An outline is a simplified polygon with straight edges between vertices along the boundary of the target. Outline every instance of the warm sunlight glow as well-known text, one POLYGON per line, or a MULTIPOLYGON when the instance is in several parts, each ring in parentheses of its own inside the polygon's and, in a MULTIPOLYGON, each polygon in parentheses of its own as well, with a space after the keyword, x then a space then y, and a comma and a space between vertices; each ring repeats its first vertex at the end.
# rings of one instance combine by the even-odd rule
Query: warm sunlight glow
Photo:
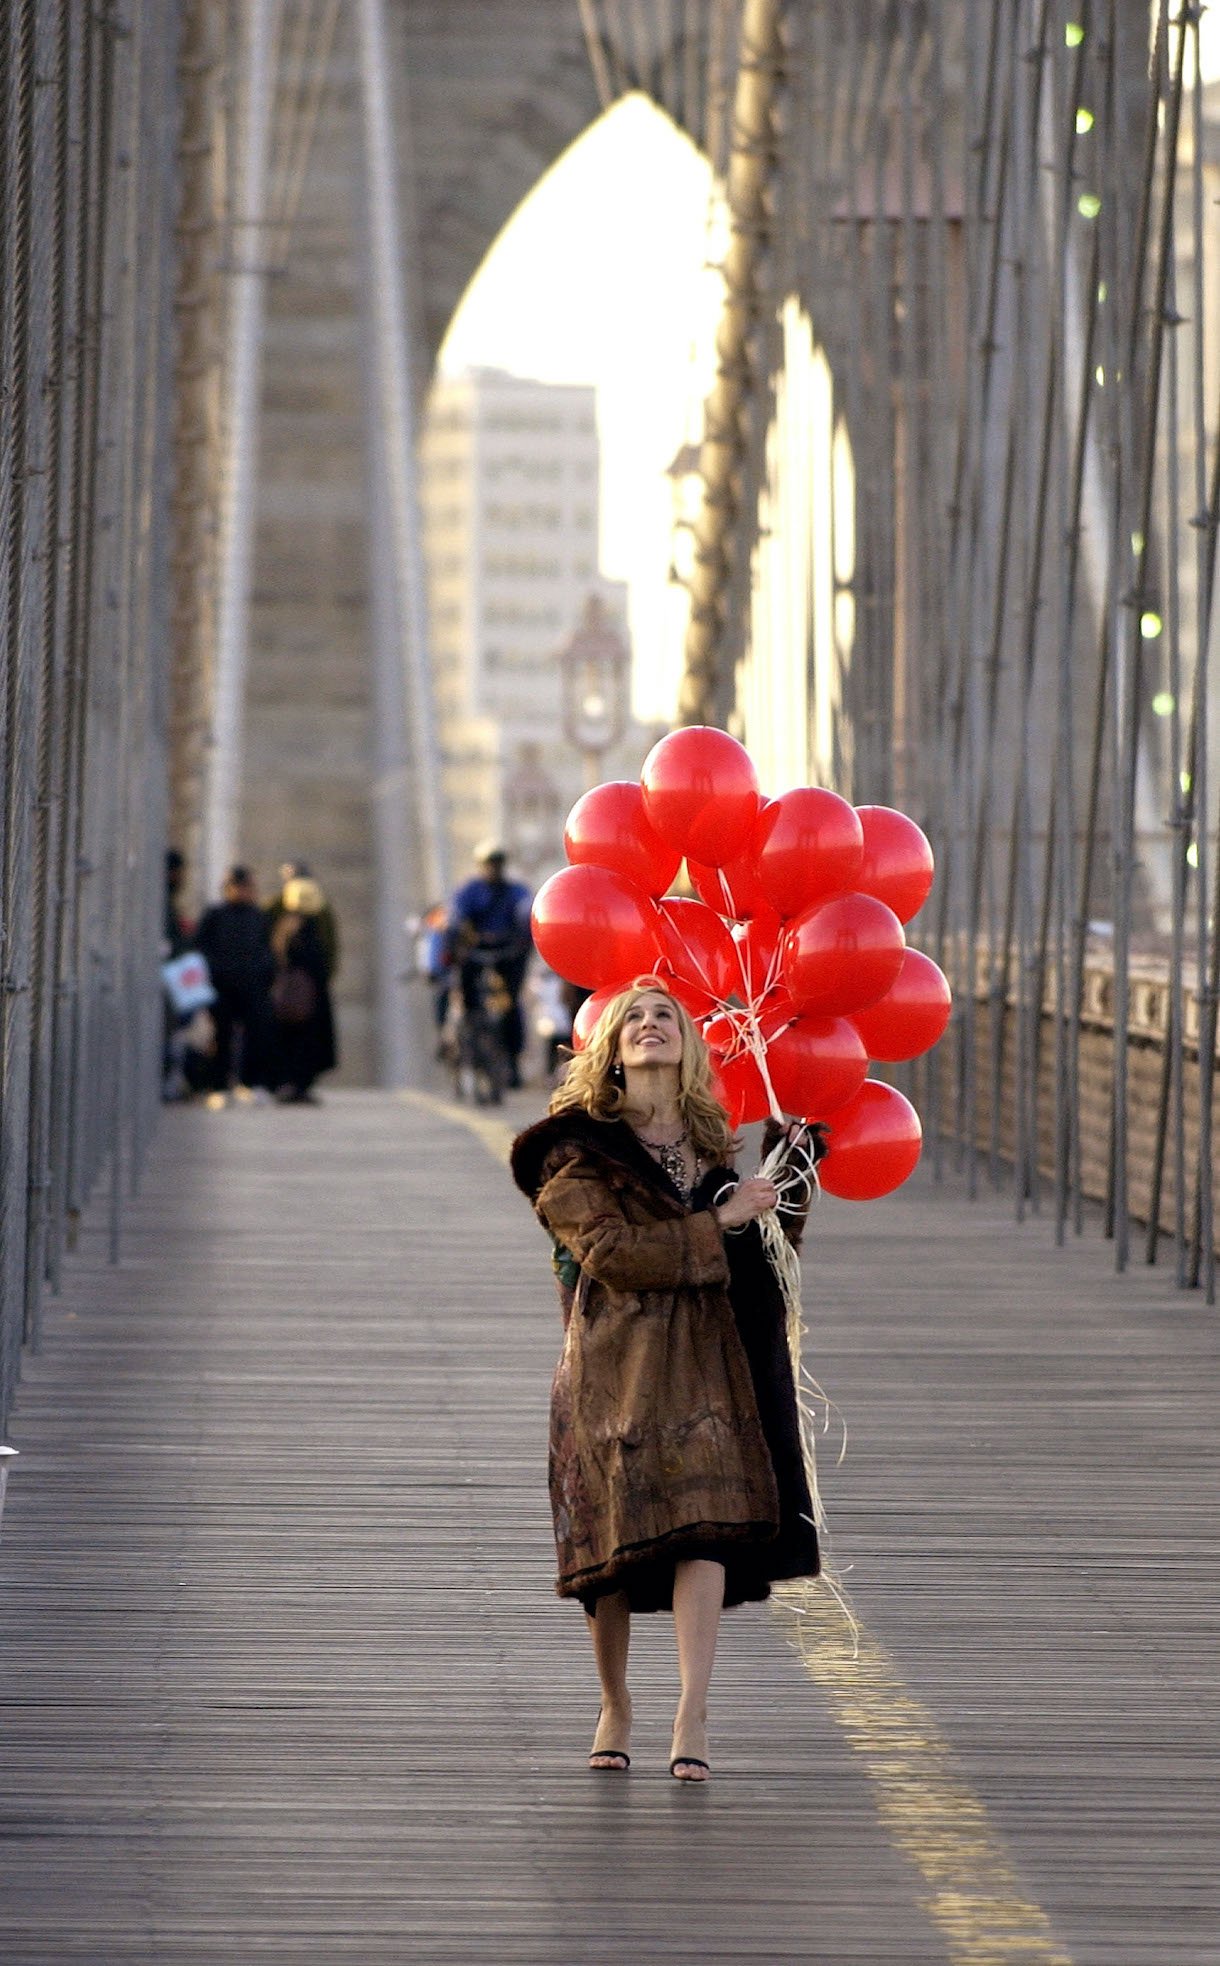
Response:
POLYGON ((669 581, 674 493, 665 471, 682 443, 696 433, 710 369, 711 332, 719 299, 720 277, 708 269, 711 173, 702 156, 660 111, 638 95, 615 106, 579 139, 522 204, 487 256, 455 315, 439 359, 446 374, 481 365, 547 381, 593 383, 597 386, 602 454, 601 572, 630 583, 637 715, 669 720, 680 673, 686 594, 669 581))

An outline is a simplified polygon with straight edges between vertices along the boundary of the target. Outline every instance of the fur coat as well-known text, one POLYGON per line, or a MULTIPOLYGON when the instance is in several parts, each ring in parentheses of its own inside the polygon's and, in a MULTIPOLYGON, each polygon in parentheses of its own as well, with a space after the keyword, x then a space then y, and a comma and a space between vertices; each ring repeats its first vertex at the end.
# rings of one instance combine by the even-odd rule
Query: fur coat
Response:
POLYGON ((712 1211, 713 1198, 735 1175, 723 1166, 704 1175, 688 1205, 627 1125, 569 1111, 544 1120, 518 1137, 511 1156, 514 1177, 554 1240, 568 1319, 551 1404, 550 1483, 558 1561, 557 1593, 591 1604, 606 1590, 625 1589, 634 1610, 669 1608, 675 1560, 700 1554, 725 1563, 727 1604, 767 1597, 772 1580, 818 1572, 817 1542, 803 1463, 781 1295, 754 1225, 725 1237, 712 1211))

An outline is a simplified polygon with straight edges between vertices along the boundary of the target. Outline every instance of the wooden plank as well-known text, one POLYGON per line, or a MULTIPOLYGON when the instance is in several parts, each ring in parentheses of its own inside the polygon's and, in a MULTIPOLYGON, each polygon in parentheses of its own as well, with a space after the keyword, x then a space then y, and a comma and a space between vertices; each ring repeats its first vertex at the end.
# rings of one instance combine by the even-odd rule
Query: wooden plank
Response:
POLYGON ((558 1332, 542 1236, 481 1142, 438 1115, 377 1094, 341 1094, 320 1110, 170 1111, 120 1272, 93 1228, 20 1393, 0 1567, 0 1929, 6 1966, 241 1960, 599 1962, 610 1958, 901 1962, 1059 1959, 1127 1966, 1216 1957, 1215 1325, 1156 1272, 1116 1281, 1096 1240, 1056 1254, 1044 1229, 925 1181, 867 1210, 824 1202, 805 1266, 817 1371, 848 1416, 849 1456, 824 1482, 866 1645, 853 1682, 832 1620, 813 1631, 807 1671, 768 1610, 729 1614, 714 1689, 714 1783, 692 1795, 664 1773, 674 1678, 669 1620, 640 1620, 633 1653, 638 1718, 629 1777, 597 1778, 582 1765, 597 1701, 579 1613, 553 1599, 545 1481, 546 1399, 558 1332))

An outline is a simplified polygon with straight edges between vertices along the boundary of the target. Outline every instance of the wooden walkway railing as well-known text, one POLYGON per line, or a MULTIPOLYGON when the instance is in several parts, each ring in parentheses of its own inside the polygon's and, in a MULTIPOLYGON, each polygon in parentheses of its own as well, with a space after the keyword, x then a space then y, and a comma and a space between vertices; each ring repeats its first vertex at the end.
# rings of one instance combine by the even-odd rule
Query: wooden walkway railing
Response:
POLYGON ((10 1437, 19 1450, 0 1541, 0 1952, 7 1966, 199 1966, 258 1961, 568 1966, 625 1960, 1073 1966, 1202 1966, 1219 1955, 1215 1325, 1160 1272, 1115 1281, 1097 1239, 1058 1252, 987 1200, 968 1206, 921 1175, 896 1198, 864 1209, 824 1203, 805 1263, 815 1368, 849 1420, 848 1456, 823 1480, 863 1639, 853 1659, 838 1612, 822 1597, 728 1615, 711 1716, 715 1780, 697 1793, 670 1782, 664 1766, 674 1682, 669 1621, 642 1621, 633 1650, 638 1716, 630 1775, 596 1778, 583 1765, 597 1702, 579 1613, 553 1599, 545 1476, 546 1400, 558 1329, 544 1241, 494 1157, 503 1134, 388 1095, 333 1095, 322 1110, 170 1111, 120 1270, 108 1268, 102 1229, 91 1230, 21 1387, 10 1437))

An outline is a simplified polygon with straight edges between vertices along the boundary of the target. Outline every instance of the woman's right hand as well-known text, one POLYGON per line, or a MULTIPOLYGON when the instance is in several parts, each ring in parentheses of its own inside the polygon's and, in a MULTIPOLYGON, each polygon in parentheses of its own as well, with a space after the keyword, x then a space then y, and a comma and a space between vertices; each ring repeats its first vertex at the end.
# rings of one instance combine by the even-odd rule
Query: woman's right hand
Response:
POLYGON ((756 1176, 740 1182, 725 1201, 717 1206, 714 1211, 717 1220, 723 1229, 743 1226, 764 1213, 775 1208, 778 1201, 778 1190, 770 1180, 756 1176))

